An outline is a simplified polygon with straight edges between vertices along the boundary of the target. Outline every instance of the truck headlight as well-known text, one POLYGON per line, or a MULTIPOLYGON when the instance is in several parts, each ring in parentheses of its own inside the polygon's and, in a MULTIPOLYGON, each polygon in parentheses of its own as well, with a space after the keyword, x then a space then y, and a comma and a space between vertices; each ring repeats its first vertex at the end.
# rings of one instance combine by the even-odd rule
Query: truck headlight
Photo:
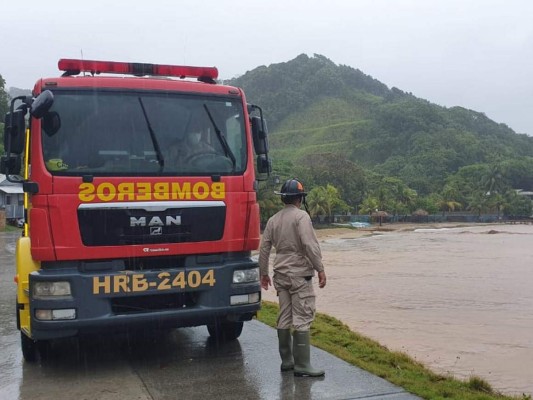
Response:
POLYGON ((64 281, 60 281, 56 282, 36 282, 33 286, 33 297, 37 299, 48 299, 54 297, 63 297, 71 295, 71 291, 70 282, 64 281))
POLYGON ((241 270, 235 270, 233 274, 233 283, 241 283, 258 282, 259 280, 259 269, 257 266, 256 268, 241 270))

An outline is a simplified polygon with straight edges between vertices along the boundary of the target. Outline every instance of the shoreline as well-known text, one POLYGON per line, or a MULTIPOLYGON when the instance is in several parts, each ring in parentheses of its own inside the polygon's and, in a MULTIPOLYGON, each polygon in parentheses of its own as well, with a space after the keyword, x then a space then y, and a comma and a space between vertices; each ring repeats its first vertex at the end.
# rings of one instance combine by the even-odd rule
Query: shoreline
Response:
POLYGON ((377 234, 395 232, 405 232, 414 231, 418 229, 444 229, 479 226, 493 226, 508 225, 503 223, 464 223, 460 222, 416 223, 406 223, 399 222, 393 223, 382 224, 382 226, 375 225, 365 228, 353 228, 340 226, 336 227, 320 228, 315 228, 316 235, 319 241, 329 238, 354 239, 371 236, 377 234))

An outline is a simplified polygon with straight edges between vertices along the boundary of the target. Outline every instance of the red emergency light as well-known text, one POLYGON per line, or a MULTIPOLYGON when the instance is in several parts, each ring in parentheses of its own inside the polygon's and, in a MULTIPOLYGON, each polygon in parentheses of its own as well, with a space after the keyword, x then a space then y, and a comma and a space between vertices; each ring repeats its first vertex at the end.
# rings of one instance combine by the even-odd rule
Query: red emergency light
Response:
POLYGON ((64 71, 68 75, 76 75, 82 72, 89 72, 92 74, 106 73, 127 74, 138 76, 168 76, 184 78, 189 77, 197 78, 202 81, 214 81, 218 76, 218 71, 216 67, 177 66, 171 65, 164 65, 141 63, 133 63, 89 60, 69 59, 60 59, 58 63, 59 70, 64 71))

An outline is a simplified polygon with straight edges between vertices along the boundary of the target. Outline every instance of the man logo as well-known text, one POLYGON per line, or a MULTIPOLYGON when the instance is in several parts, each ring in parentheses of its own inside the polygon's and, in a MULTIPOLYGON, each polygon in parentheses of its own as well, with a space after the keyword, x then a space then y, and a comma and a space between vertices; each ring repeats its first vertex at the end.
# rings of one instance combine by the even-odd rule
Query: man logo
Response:
POLYGON ((157 226, 155 227, 150 227, 150 235, 162 235, 163 232, 162 227, 157 226))
POLYGON ((151 217, 130 217, 130 227, 147 227, 145 226, 153 227, 159 227, 177 225, 181 225, 181 215, 175 216, 167 216, 161 217, 157 216, 151 217))

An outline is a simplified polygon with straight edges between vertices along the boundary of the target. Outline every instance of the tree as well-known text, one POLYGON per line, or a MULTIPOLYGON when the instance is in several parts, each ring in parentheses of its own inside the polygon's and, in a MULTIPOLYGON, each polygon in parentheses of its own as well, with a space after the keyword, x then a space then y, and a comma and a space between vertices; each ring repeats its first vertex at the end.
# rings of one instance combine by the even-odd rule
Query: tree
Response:
POLYGON ((9 109, 9 97, 6 91, 5 90, 5 81, 3 78, 1 74, 0 75, 0 118, 3 122, 4 116, 8 111, 9 109))
POLYGON ((323 198, 324 192, 321 188, 323 187, 314 187, 310 192, 306 199, 309 209, 310 216, 313 218, 317 218, 321 215, 327 215, 327 210, 325 206, 325 199, 323 198))
POLYGON ((502 166, 498 163, 494 163, 489 165, 487 170, 482 179, 482 184, 484 188, 488 194, 497 193, 502 193, 506 191, 507 185, 504 173, 503 174, 502 166))
POLYGON ((508 216, 521 217, 529 217, 532 213, 533 206, 532 202, 528 197, 519 195, 515 190, 510 190, 505 194, 506 201, 503 206, 503 210, 504 214, 508 216))
POLYGON ((478 215, 480 218, 482 213, 487 209, 488 199, 485 192, 481 191, 478 191, 473 193, 469 199, 468 207, 467 208, 478 215))
POLYGON ((349 209, 348 205, 341 199, 337 188, 329 184, 328 185, 315 187, 309 193, 306 200, 310 209, 310 213, 312 217, 316 217, 319 215, 324 215, 327 217, 327 221, 332 222, 334 211, 345 211, 349 209))
POLYGON ((488 164, 474 164, 459 169, 457 173, 448 177, 445 187, 453 188, 453 194, 450 198, 459 203, 463 206, 467 206, 469 203, 475 192, 481 191, 482 192, 487 193, 486 188, 481 184, 488 172, 488 164))
POLYGON ((507 203, 507 199, 502 194, 498 193, 492 193, 489 197, 487 203, 488 207, 492 210, 496 210, 497 215, 498 219, 500 218, 500 214, 506 207, 507 203))
POLYGON ((417 192, 407 186, 402 182, 396 189, 396 198, 400 207, 404 213, 407 212, 413 211, 416 198, 417 198, 417 192))
POLYGON ((365 190, 366 184, 365 173, 358 165, 338 154, 330 153, 315 154, 313 157, 307 157, 303 159, 301 167, 297 169, 299 176, 304 178, 304 185, 309 188, 311 184, 321 186, 333 185, 338 191, 341 198, 349 205, 353 208, 362 200, 365 190))
POLYGON ((9 108, 9 99, 8 95, 5 90, 5 81, 0 73, 0 152, 3 153, 4 149, 3 150, 4 127, 4 115, 8 112, 9 108))
POLYGON ((370 196, 369 196, 364 199, 359 208, 360 214, 366 214, 370 215, 373 212, 379 208, 378 202, 379 203, 377 198, 370 196))
MULTIPOLYGON (((386 177, 375 175, 371 175, 369 185, 369 190, 370 196, 374 198, 377 204, 373 211, 377 209, 381 211, 387 211, 396 214, 405 214, 414 211, 417 194, 414 190, 408 187, 401 179, 394 177, 386 177)), ((366 203, 363 207, 367 205, 366 203)))
POLYGON ((292 171, 295 169, 290 161, 276 161, 273 167, 273 169, 268 180, 260 182, 257 197, 260 208, 261 223, 264 224, 273 215, 283 207, 283 204, 280 199, 279 195, 275 195, 274 192, 280 189, 282 184, 288 179, 293 178, 292 171))
POLYGON ((533 189, 533 157, 521 157, 507 160, 502 163, 502 168, 505 172, 506 178, 510 187, 517 189, 522 189, 529 190, 533 189))
POLYGON ((422 209, 426 211, 430 214, 436 214, 440 209, 439 207, 440 197, 438 194, 434 193, 428 196, 419 197, 415 200, 414 209, 422 209))
POLYGON ((275 195, 272 187, 266 186, 259 190, 258 197, 258 201, 260 209, 260 215, 261 223, 266 223, 271 216, 275 214, 278 210, 282 208, 283 204, 280 200, 279 196, 275 195))
POLYGON ((452 212, 462 207, 462 204, 457 200, 459 196, 459 192, 456 186, 450 184, 446 184, 443 189, 439 198, 438 205, 444 216, 445 212, 452 212))

